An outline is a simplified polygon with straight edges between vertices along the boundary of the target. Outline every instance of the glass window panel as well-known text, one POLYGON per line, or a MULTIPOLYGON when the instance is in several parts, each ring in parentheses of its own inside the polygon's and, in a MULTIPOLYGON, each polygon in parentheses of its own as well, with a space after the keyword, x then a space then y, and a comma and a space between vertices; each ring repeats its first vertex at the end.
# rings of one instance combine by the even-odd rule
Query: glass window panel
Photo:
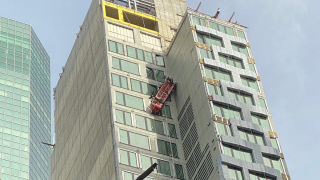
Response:
POLYGON ((119 131, 120 135, 120 142, 126 144, 128 144, 128 138, 127 131, 121 130, 119 131))
POLYGON ((164 134, 164 130, 163 123, 164 122, 155 120, 155 132, 159 134, 164 134))
POLYGON ((225 27, 226 29, 226 33, 230 35, 234 35, 234 33, 233 29, 229 27, 225 27))
POLYGON ((137 167, 137 162, 135 153, 129 152, 130 166, 137 167))
POLYGON ((120 76, 121 82, 121 86, 122 88, 126 88, 127 89, 128 88, 127 83, 127 78, 122 76, 120 76))
POLYGON ((124 93, 126 106, 134 108, 141 110, 145 109, 144 108, 143 101, 141 98, 139 98, 125 94, 124 93))
POLYGON ((247 104, 253 105, 252 98, 247 96, 244 96, 245 100, 247 104))
POLYGON ((124 52, 123 45, 119 43, 117 43, 117 47, 119 49, 117 49, 119 54, 124 54, 124 52))
POLYGON ((230 156, 232 156, 232 153, 230 148, 225 146, 223 146, 224 154, 230 156))
POLYGON ((144 60, 143 51, 139 49, 137 49, 137 58, 140 60, 144 60))
POLYGON ((148 84, 143 82, 141 82, 142 90, 143 95, 144 94, 148 94, 148 84))
POLYGON ((116 92, 116 102, 117 104, 124 105, 124 103, 123 94, 118 92, 116 92))
POLYGON ((146 127, 145 118, 137 115, 135 116, 136 120, 136 125, 138 128, 145 129, 146 131, 146 127))
POLYGON ((159 166, 160 168, 159 169, 161 174, 165 174, 166 175, 171 176, 170 167, 169 162, 161 160, 159 160, 159 166))
POLYGON ((236 173, 234 169, 230 169, 229 167, 228 171, 230 179, 238 180, 237 179, 236 173))
POLYGON ((238 32, 238 36, 244 39, 246 39, 245 36, 244 32, 239 30, 236 32, 238 32))
POLYGON ((211 28, 217 30, 218 30, 217 24, 212 22, 209 22, 210 29, 211 28))
POLYGON ((170 137, 177 138, 177 133, 176 132, 175 125, 172 124, 168 124, 169 129, 169 133, 170 137))
POLYGON ((259 98, 260 107, 264 108, 265 110, 266 108, 266 106, 265 101, 266 100, 262 99, 259 98))
POLYGON ((192 16, 193 24, 195 25, 199 25, 199 19, 196 17, 192 16))
POLYGON ((200 25, 205 26, 206 26, 205 20, 204 19, 200 19, 200 25))
POLYGON ((239 129, 239 134, 240 138, 244 140, 248 140, 245 132, 244 132, 240 130, 239 129))
POLYGON ((261 125, 263 127, 269 130, 270 132, 271 130, 271 128, 267 119, 264 120, 260 119, 261 125))
POLYGON ((120 80, 118 75, 112 74, 112 83, 115 87, 116 86, 120 87, 120 80))
POLYGON ((153 123, 151 119, 147 118, 146 117, 146 121, 147 129, 148 131, 152 131, 153 133, 154 130, 153 123))
POLYGON ((270 159, 265 157, 263 157, 264 164, 269 167, 271 167, 270 159))
POLYGON ((230 98, 236 100, 237 100, 236 97, 236 96, 235 92, 229 91, 228 93, 230 98))
POLYGON ((156 61, 157 65, 162 66, 164 66, 164 57, 160 56, 156 56, 156 61))
POLYGON ((215 115, 222 117, 222 115, 221 108, 219 106, 215 105, 213 105, 214 107, 215 115))
POLYGON ((280 159, 278 160, 272 160, 273 168, 278 170, 282 173, 283 173, 283 169, 281 164, 280 159))
POLYGON ((272 138, 270 138, 271 142, 273 148, 278 149, 279 149, 277 143, 276 139, 272 138))
POLYGON ((148 169, 151 165, 151 158, 146 156, 141 155, 141 159, 142 169, 148 169))
POLYGON ((254 136, 252 134, 248 134, 249 140, 250 142, 255 143, 256 143, 255 140, 254 136))
POLYGON ((242 64, 241 61, 237 60, 234 60, 235 66, 235 67, 240 68, 242 68, 242 64))
POLYGON ((226 125, 219 123, 217 123, 218 130, 220 135, 227 135, 225 129, 224 125, 225 126, 226 125))
POLYGON ((238 176, 238 180, 243 180, 241 171, 240 170, 236 170, 236 172, 238 176))
POLYGON ((153 69, 147 67, 146 69, 147 73, 147 78, 150 79, 155 80, 153 69))
POLYGON ((113 52, 117 52, 117 50, 116 43, 112 41, 109 41, 109 50, 113 52))
POLYGON ((246 48, 247 47, 239 47, 240 53, 245 54, 248 58, 249 56, 248 52, 246 48))
POLYGON ((117 110, 115 110, 116 118, 116 122, 118 122, 124 124, 124 120, 123 111, 117 110))
POLYGON ((172 149, 172 156, 176 158, 178 158, 178 152, 177 145, 175 143, 171 143, 172 149))
POLYGON ((127 46, 127 51, 128 55, 127 53, 128 56, 133 58, 137 58, 136 50, 137 49, 129 46, 127 46))
POLYGON ((257 144, 262 145, 264 145, 264 141, 262 136, 258 135, 256 137, 255 135, 257 142, 257 144))
POLYGON ((165 76, 163 71, 157 70, 156 69, 156 73, 157 81, 161 82, 165 82, 165 76))
POLYGON ((133 180, 132 175, 131 173, 125 172, 124 173, 124 179, 122 180, 133 180))
POLYGON ((207 53, 207 51, 205 49, 199 48, 200 52, 201 58, 208 58, 207 53))
POLYGON ((120 64, 119 59, 113 57, 112 60, 113 68, 121 70, 120 69, 120 64))
POLYGON ((136 80, 132 79, 131 80, 131 90, 134 91, 138 92, 142 92, 141 89, 140 82, 136 80))
POLYGON ((184 177, 183 166, 178 164, 175 164, 176 177, 179 179, 186 179, 184 177))
POLYGON ((138 147, 145 149, 149 149, 149 138, 145 136, 140 135, 133 133, 129 132, 130 144, 130 145, 138 147))
POLYGON ((248 63, 250 71, 254 72, 255 73, 256 73, 255 69, 254 64, 249 63, 249 65, 248 63))
POLYGON ((202 35, 198 33, 197 32, 197 36, 198 42, 204 44, 204 40, 202 35))
POLYGON ((157 92, 157 87, 153 85, 148 84, 148 95, 154 95, 155 96, 156 95, 158 91, 157 92))
POLYGON ((120 163, 127 165, 129 165, 128 154, 128 152, 127 151, 119 150, 120 158, 120 163))
POLYGON ((124 112, 125 118, 125 123, 126 125, 130 125, 131 127, 132 124, 131 117, 130 113, 126 112, 124 112))
POLYGON ((138 75, 139 75, 139 69, 137 64, 121 60, 120 62, 121 64, 121 69, 126 72, 132 73, 138 75))
POLYGON ((211 69, 209 67, 205 67, 205 71, 206 77, 213 79, 214 79, 212 73, 211 69))
POLYGON ((219 27, 219 31, 224 32, 222 33, 226 33, 224 27, 224 26, 219 24, 218 27, 219 27))
MULTIPOLYGON (((169 155, 167 149, 167 144, 168 142, 161 140, 157 139, 158 151, 160 154, 169 155)), ((169 145, 170 147, 170 144, 169 145)))
POLYGON ((146 62, 153 63, 152 56, 153 55, 149 52, 144 51, 144 55, 145 59, 146 62))

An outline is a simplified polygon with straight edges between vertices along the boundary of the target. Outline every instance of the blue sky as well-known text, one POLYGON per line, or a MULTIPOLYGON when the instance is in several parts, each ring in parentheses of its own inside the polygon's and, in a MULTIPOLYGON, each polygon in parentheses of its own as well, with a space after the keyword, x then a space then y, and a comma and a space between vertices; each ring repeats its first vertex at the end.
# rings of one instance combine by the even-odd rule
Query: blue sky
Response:
MULTIPOLYGON (((320 141, 315 139, 320 138, 319 123, 317 113, 320 109, 319 81, 320 73, 320 62, 317 58, 320 39, 318 30, 319 26, 320 14, 318 8, 320 1, 314 0, 271 0, 267 1, 251 0, 202 0, 202 5, 199 11, 214 15, 218 6, 221 10, 220 18, 229 19, 232 13, 236 12, 233 20, 248 27, 247 33, 259 73, 273 118, 280 141, 292 179, 302 179, 315 180, 320 178, 319 164, 320 158, 320 141)), ((92 0, 60 0, 50 1, 36 0, 24 1, 0 0, 0 15, 9 18, 30 24, 34 29, 51 58, 51 79, 52 89, 56 86, 58 80, 74 42, 77 34, 92 0)), ((195 9, 200 0, 187 0, 188 6, 195 9)), ((52 102, 52 121, 54 107, 52 102)))

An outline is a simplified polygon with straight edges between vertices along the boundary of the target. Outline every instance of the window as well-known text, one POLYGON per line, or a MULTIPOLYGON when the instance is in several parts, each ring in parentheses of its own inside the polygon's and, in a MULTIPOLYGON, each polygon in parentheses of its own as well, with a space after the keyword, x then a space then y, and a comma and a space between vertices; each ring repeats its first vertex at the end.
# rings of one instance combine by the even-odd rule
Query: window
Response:
POLYGON ((218 80, 232 81, 231 74, 230 72, 223 70, 219 68, 220 69, 216 68, 204 66, 206 67, 204 67, 205 71, 206 77, 218 80))
POLYGON ((156 55, 156 65, 161 66, 165 66, 164 59, 164 57, 162 56, 156 55))
POLYGON ((164 83, 165 82, 165 78, 166 78, 163 71, 157 70, 155 70, 156 78, 157 81, 164 83))
POLYGON ((159 70, 155 70, 151 68, 146 67, 147 77, 149 79, 155 80, 161 82, 165 82, 166 78, 163 71, 159 70))
POLYGON ((231 118, 235 119, 240 120, 242 119, 240 110, 235 109, 224 105, 216 104, 214 102, 213 106, 214 106, 215 115, 222 117, 225 117, 227 119, 231 118))
POLYGON ((257 115, 251 114, 251 116, 253 123, 257 124, 265 128, 270 131, 271 131, 271 126, 270 128, 269 122, 267 117, 257 115))
POLYGON ((153 63, 152 56, 153 55, 149 52, 145 51, 129 46, 127 46, 127 55, 130 57, 144 61, 151 63, 153 63))
POLYGON ((158 27, 158 21, 156 21, 152 19, 146 18, 142 16, 128 12, 123 10, 123 17, 122 17, 124 22, 137 26, 142 27, 140 28, 145 28, 149 30, 159 32, 158 27))
POLYGON ((239 180, 243 180, 242 173, 240 169, 228 166, 228 171, 230 179, 239 180))
POLYGON ((259 88, 257 83, 256 80, 250 79, 251 78, 241 77, 242 84, 244 85, 252 88, 259 92, 259 88))
MULTIPOLYGON (((136 174, 129 172, 125 172, 124 170, 123 174, 124 178, 123 180, 136 180, 140 175, 141 174, 136 174)), ((155 180, 152 178, 148 178, 148 177, 143 180, 155 180)))
POLYGON ((118 92, 115 92, 116 98, 116 103, 122 105, 137 109, 142 110, 144 110, 144 105, 143 100, 144 99, 140 98, 126 94, 118 92))
POLYGON ((175 143, 171 143, 163 140, 157 139, 158 151, 161 155, 162 154, 172 157, 178 158, 178 154, 177 145, 175 143))
POLYGON ((225 135, 232 136, 230 125, 223 124, 221 123, 217 123, 218 131, 220 135, 225 135))
POLYGON ((205 58, 214 59, 212 53, 213 52, 205 49, 199 48, 200 53, 201 57, 201 58, 205 58))
POLYGON ((278 141, 274 138, 270 138, 271 143, 273 148, 278 149, 279 149, 277 142, 278 141))
POLYGON ((259 133, 252 132, 252 130, 248 130, 240 128, 238 128, 239 132, 240 138, 247 141, 261 145, 265 145, 263 135, 261 134, 257 134, 259 133))
POLYGON ((245 35, 243 31, 237 30, 238 36, 241 38, 246 39, 245 35))
POLYGON ((259 103, 261 108, 267 109, 267 107, 264 99, 260 98, 259 99, 259 103))
POLYGON ((144 170, 149 168, 152 164, 157 163, 158 165, 158 173, 160 173, 164 175, 171 176, 171 173, 170 166, 169 162, 162 160, 156 159, 148 156, 142 155, 141 154, 141 159, 142 169, 144 169, 144 170))
POLYGON ((171 106, 165 105, 162 109, 160 113, 157 115, 162 116, 172 119, 170 107, 171 106))
POLYGON ((223 145, 224 154, 247 162, 253 162, 253 157, 252 159, 251 151, 243 149, 243 148, 232 146, 227 145, 223 145))
POLYGON ((127 80, 127 78, 126 77, 115 74, 111 74, 112 80, 112 85, 123 88, 128 89, 127 80))
POLYGON ((241 60, 234 58, 233 57, 220 54, 219 55, 219 60, 224 63, 228 64, 235 67, 243 69, 243 65, 241 60))
POLYGON ((209 95, 218 95, 222 96, 222 91, 221 87, 216 85, 208 84, 209 95))
POLYGON ((147 77, 149 79, 155 80, 154 72, 153 69, 146 67, 147 77))
POLYGON ((193 24, 196 25, 206 26, 205 20, 200 18, 194 17, 196 16, 192 16, 193 24))
POLYGON ((124 53, 123 44, 116 42, 108 40, 110 41, 108 41, 109 45, 109 51, 124 55, 124 53))
POLYGON ((263 173, 250 172, 249 170, 250 180, 276 180, 276 178, 274 177, 269 176, 263 173))
POLYGON ((241 53, 247 56, 248 58, 249 56, 247 49, 245 45, 241 45, 233 43, 230 44, 232 44, 232 48, 233 50, 241 53))
POLYGON ((163 123, 162 121, 154 120, 144 117, 137 115, 135 115, 136 123, 137 128, 143 129, 148 131, 155 132, 158 134, 162 134, 163 135, 165 134, 164 129, 163 123))
POLYGON ((127 151, 121 149, 119 150, 120 162, 121 164, 128 165, 130 166, 137 167, 137 162, 136 153, 127 151))
POLYGON ((175 168, 176 176, 177 179, 186 179, 184 177, 183 166, 178 164, 175 164, 175 168))
POLYGON ((132 122, 130 113, 115 109, 117 110, 115 110, 116 122, 127 125, 132 126, 132 122))
POLYGON ((284 173, 283 170, 280 158, 276 158, 271 156, 265 155, 263 155, 264 164, 269 167, 271 167, 278 170, 282 173, 284 173))
POLYGON ((173 138, 177 138, 177 135, 175 125, 173 124, 168 123, 169 135, 169 136, 173 138))
POLYGON ((255 69, 254 64, 249 63, 248 66, 249 64, 249 70, 255 73, 256 73, 255 69))
POLYGON ((120 128, 119 132, 120 136, 120 142, 124 144, 126 144, 137 147, 144 149, 146 149, 150 150, 149 142, 149 138, 146 136, 141 135, 133 133, 128 131, 122 130, 120 128))
POLYGON ((233 29, 229 27, 224 26, 219 24, 219 25, 213 22, 210 22, 209 20, 209 24, 210 28, 214 29, 219 31, 230 35, 234 35, 233 29))
POLYGON ((149 84, 142 82, 132 79, 131 80, 131 90, 137 92, 149 95, 154 95, 154 97, 157 93, 157 87, 154 85, 149 84))
POLYGON ((133 63, 126 61, 113 57, 112 58, 112 64, 113 68, 123 71, 137 75, 140 75, 139 71, 139 67, 138 64, 133 63))
POLYGON ((253 105, 252 95, 249 95, 245 93, 239 92, 241 91, 232 90, 228 89, 228 93, 230 98, 240 102, 245 103, 251 105, 253 105))
POLYGON ((222 39, 214 36, 206 35, 198 33, 197 32, 198 41, 199 43, 206 44, 210 46, 215 45, 213 46, 224 47, 222 41, 222 39))

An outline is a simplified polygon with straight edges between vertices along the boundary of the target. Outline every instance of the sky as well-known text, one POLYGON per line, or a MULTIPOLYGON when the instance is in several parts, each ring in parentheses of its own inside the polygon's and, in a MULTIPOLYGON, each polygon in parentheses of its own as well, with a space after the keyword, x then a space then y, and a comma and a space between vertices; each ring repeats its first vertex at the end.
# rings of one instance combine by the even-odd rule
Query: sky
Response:
MULTIPOLYGON (((194 9, 202 2, 199 11, 212 15, 216 12, 217 8, 221 8, 220 18, 228 20, 235 11, 234 21, 248 27, 247 34, 267 99, 268 104, 292 179, 298 180, 302 179, 315 180, 320 179, 320 168, 319 164, 320 158, 320 136, 320 122, 317 113, 320 109, 320 85, 317 79, 320 75, 320 63, 317 59, 319 49, 320 35, 319 31, 320 13, 318 9, 320 1, 316 0, 271 0, 265 1, 257 0, 187 0, 188 6, 194 9)), ((85 17, 92 0, 31 0, 27 1, 17 0, 0 0, 0 16, 23 22, 31 25, 51 58, 51 89, 57 85, 62 68, 65 64, 75 40, 77 32, 85 17)), ((53 123, 54 102, 52 97, 52 121, 53 123)), ((52 132, 54 131, 52 122, 52 132)))

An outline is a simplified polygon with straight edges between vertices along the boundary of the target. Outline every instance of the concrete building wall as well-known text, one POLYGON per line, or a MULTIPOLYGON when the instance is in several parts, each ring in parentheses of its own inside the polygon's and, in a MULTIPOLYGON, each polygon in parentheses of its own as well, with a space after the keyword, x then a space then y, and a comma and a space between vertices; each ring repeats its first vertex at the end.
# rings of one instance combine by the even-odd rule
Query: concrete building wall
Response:
POLYGON ((110 119, 107 88, 106 69, 106 58, 104 33, 101 9, 99 5, 99 1, 95 0, 92 3, 79 33, 57 86, 55 90, 55 121, 56 143, 51 160, 52 179, 57 180, 70 179, 115 179, 115 170, 113 149, 112 136, 112 130, 110 124, 110 119))

